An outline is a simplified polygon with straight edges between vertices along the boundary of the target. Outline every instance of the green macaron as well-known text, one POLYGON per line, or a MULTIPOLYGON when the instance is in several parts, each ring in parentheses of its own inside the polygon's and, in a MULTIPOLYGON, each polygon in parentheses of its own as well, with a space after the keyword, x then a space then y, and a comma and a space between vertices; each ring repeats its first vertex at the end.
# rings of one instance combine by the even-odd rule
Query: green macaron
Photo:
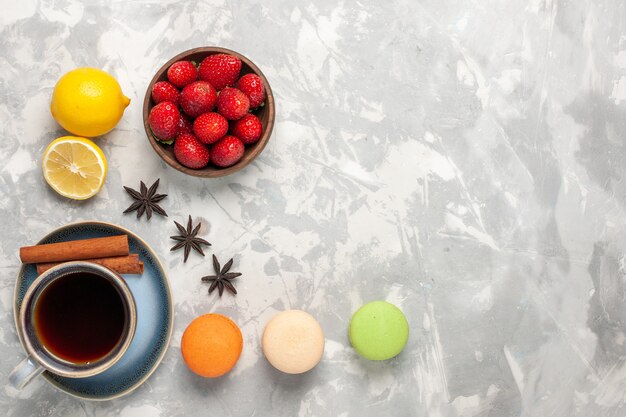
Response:
POLYGON ((407 319, 401 310, 394 305, 385 301, 374 301, 364 305, 354 313, 350 323, 349 332, 350 342, 359 355, 370 360, 386 360, 394 357, 400 353, 407 343, 409 330, 407 319))

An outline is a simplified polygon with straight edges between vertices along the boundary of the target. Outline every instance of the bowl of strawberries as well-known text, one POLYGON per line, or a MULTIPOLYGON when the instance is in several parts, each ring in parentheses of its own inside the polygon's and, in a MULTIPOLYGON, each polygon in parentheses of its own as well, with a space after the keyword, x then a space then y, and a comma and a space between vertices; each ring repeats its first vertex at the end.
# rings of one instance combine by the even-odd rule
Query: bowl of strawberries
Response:
POLYGON ((186 51, 172 58, 155 73, 146 93, 143 110, 144 125, 149 141, 156 152, 167 164, 184 173, 200 177, 221 177, 242 169, 261 153, 270 138, 274 123, 275 115, 274 99, 267 79, 256 65, 246 57, 234 51, 217 47, 201 47, 186 51))

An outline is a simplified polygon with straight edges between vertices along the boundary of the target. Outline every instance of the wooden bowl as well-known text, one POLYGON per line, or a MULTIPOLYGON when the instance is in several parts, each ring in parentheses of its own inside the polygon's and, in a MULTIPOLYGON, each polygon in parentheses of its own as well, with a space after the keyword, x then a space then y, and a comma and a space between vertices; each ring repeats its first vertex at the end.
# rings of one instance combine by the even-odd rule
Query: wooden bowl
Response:
POLYGON ((268 142, 272 132, 275 118, 275 105, 271 88, 266 78, 259 68, 251 60, 236 52, 228 49, 217 47, 199 47, 181 53, 172 58, 160 68, 152 79, 145 94, 143 109, 143 118, 145 131, 154 150, 168 165, 188 175, 211 178, 225 176, 240 170, 249 164, 256 156, 260 154, 268 142), (219 53, 225 53, 239 58, 242 62, 241 76, 248 73, 255 73, 261 78, 266 90, 266 96, 265 105, 253 111, 262 124, 263 132, 258 142, 252 145, 248 145, 241 160, 232 166, 224 168, 215 167, 210 164, 206 168, 192 169, 184 166, 175 159, 173 151, 173 145, 165 145, 158 141, 153 135, 148 123, 148 116, 154 104, 151 98, 151 94, 154 84, 159 81, 167 81, 167 70, 174 62, 182 60, 190 60, 199 64, 205 57, 219 53))

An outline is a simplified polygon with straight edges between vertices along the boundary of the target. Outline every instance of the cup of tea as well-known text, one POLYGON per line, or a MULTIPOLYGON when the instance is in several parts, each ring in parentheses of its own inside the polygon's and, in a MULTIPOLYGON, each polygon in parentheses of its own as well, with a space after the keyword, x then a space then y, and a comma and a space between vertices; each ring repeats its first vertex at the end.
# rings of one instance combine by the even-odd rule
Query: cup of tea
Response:
POLYGON ((92 376, 102 372, 114 365, 127 350, 134 336, 137 316, 134 298, 126 282, 116 273, 103 266, 88 262, 75 261, 64 263, 50 269, 37 278, 26 291, 19 312, 18 329, 28 356, 9 374, 9 381, 15 388, 20 389, 45 370, 64 377, 77 378, 92 376))

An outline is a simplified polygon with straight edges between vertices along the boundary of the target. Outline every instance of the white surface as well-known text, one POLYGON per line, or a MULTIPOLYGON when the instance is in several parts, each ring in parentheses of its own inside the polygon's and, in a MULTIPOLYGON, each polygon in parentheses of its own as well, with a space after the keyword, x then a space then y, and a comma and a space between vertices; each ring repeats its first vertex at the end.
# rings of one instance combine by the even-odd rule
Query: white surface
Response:
POLYGON ((477 0, 246 2, 235 0, 185 1, 3 1, 0 16, 0 204, 3 238, 0 243, 0 347, 3 376, 23 357, 11 318, 18 246, 31 244, 53 228, 76 220, 95 219, 117 223, 138 233, 158 251, 172 280, 176 326, 168 353, 156 373, 131 396, 99 405, 72 399, 39 380, 18 395, 7 387, 0 391, 0 409, 8 416, 383 416, 623 416, 626 393, 626 330, 624 249, 626 244, 626 100, 623 95, 626 6, 621 0, 477 0), (205 45, 227 46, 251 58, 269 78, 277 102, 276 130, 263 154, 243 172, 217 180, 194 179, 165 166, 153 152, 143 131, 141 106, 147 84, 158 67, 182 50, 205 45), (53 85, 65 71, 86 64, 114 73, 132 101, 117 129, 99 140, 111 166, 103 192, 87 202, 71 202, 55 195, 43 182, 39 160, 48 142, 64 133, 50 117, 48 106, 53 85), (319 319, 327 338, 325 358, 312 372, 295 377, 277 372, 263 358, 260 343, 263 326, 278 311, 291 308, 307 310, 319 319), (230 315, 241 327, 246 340, 242 357, 233 372, 215 382, 191 375, 182 362, 179 347, 182 331, 195 316, 212 311, 230 315), (404 352, 391 362, 373 363, 359 359, 347 341, 347 326, 353 312, 364 302, 385 298, 401 307, 410 322, 411 336, 404 352), (132 202, 122 188, 160 177, 168 218, 154 217, 149 223, 121 213, 132 202), (213 243, 205 259, 193 252, 185 265, 181 253, 169 253, 175 220, 185 222, 188 214, 203 222, 201 236, 213 243), (209 295, 199 278, 212 273, 210 253, 224 262, 235 256, 237 297, 209 295))

